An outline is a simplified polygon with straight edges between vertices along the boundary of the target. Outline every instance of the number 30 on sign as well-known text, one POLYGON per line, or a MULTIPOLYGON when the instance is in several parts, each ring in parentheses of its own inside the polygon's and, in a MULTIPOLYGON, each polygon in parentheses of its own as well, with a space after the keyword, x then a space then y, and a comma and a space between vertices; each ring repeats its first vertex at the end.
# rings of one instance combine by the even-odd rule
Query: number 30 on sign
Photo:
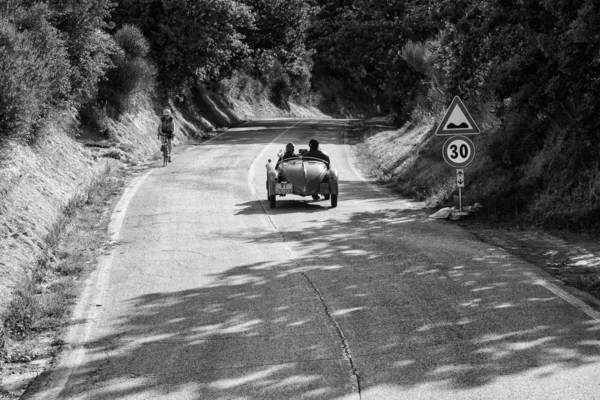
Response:
POLYGON ((442 152, 444 159, 450 166, 457 168, 463 168, 471 163, 475 155, 475 147, 471 140, 464 136, 454 136, 445 141, 442 152))

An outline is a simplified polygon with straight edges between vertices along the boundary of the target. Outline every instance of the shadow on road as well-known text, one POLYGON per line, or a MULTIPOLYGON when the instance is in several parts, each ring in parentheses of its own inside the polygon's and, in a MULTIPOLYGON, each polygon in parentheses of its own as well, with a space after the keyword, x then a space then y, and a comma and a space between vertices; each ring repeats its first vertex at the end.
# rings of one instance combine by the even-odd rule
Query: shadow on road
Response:
MULTIPOLYGON (((276 196, 276 209, 271 209, 267 197, 267 190, 265 189, 256 194, 261 197, 259 200, 236 204, 236 207, 245 207, 241 210, 236 212, 236 215, 256 215, 264 214, 266 209, 269 214, 279 215, 277 214, 303 213, 321 212, 331 209, 331 200, 325 200, 323 196, 318 200, 314 200, 309 196, 288 195, 284 196, 276 196)), ((385 205, 389 203, 390 199, 382 195, 381 190, 369 185, 363 181, 348 181, 340 180, 340 191, 338 199, 338 207, 343 210, 345 204, 350 201, 354 201, 358 200, 364 204, 373 203, 385 205)), ((403 199, 404 208, 413 209, 421 208, 423 203, 415 200, 403 199)))
POLYGON ((264 214, 266 209, 270 210, 271 213, 283 214, 300 213, 304 214, 308 213, 321 212, 327 211, 330 207, 330 201, 322 199, 314 201, 310 196, 305 197, 290 195, 292 196, 278 197, 276 203, 276 209, 269 209, 269 202, 267 200, 263 201, 258 200, 239 204, 235 207, 245 207, 244 209, 235 213, 237 215, 257 215, 264 214))
MULTIPOLYGON (((119 333, 88 344, 88 350, 97 355, 97 361, 84 365, 71 381, 86 381, 92 374, 100 386, 94 399, 118 399, 143 394, 151 387, 161 385, 164 398, 175 397, 180 390, 194 388, 199 399, 273 399, 304 398, 335 399, 353 392, 351 375, 341 339, 335 333, 337 323, 346 341, 363 392, 391 386, 404 391, 432 384, 446 391, 474 389, 508 378, 527 374, 530 382, 571 372, 586 366, 600 366, 599 322, 588 321, 570 306, 522 272, 530 266, 504 252, 475 240, 467 233, 449 226, 450 238, 437 240, 439 222, 426 219, 420 211, 387 209, 374 212, 357 212, 342 222, 333 219, 314 231, 285 231, 285 240, 296 256, 281 263, 264 262, 241 265, 225 272, 210 275, 211 283, 195 289, 171 293, 156 293, 130 300, 136 312, 119 321, 119 333), (348 383, 341 387, 331 376, 344 376, 348 383), (320 247, 319 253, 305 254, 302 249, 320 247), (236 354, 235 349, 244 349, 245 355, 236 354), (338 353, 333 359, 328 352, 338 353)), ((299 203, 281 208, 277 212, 320 211, 321 205, 299 203)), ((279 231, 244 240, 258 246, 280 240, 279 231)))
MULTIPOLYGON (((284 242, 293 255, 282 262, 245 263, 221 273, 205 273, 208 284, 189 290, 148 295, 131 299, 132 314, 118 320, 117 334, 103 337, 85 346, 96 360, 82 365, 70 379, 75 391, 82 382, 96 382, 93 399, 143 398, 148 391, 158 387, 163 398, 176 398, 181 391, 194 391, 198 399, 281 399, 302 398, 336 399, 355 392, 350 364, 354 367, 363 393, 386 386, 406 391, 432 385, 442 391, 470 390, 499 382, 505 377, 525 379, 529 382, 574 373, 587 366, 600 367, 599 321, 592 321, 523 272, 532 267, 501 250, 475 240, 471 235, 451 225, 445 225, 446 237, 439 238, 440 222, 429 219, 419 209, 387 209, 370 212, 355 212, 344 219, 332 218, 309 230, 273 231, 239 240, 258 246, 284 242), (320 249, 309 254, 305 249, 320 249)), ((272 213, 327 212, 330 202, 282 201, 272 213)), ((370 201, 363 182, 345 182, 338 208, 360 191, 362 201, 370 201)), ((265 213, 259 202, 255 201, 236 205, 245 208, 236 214, 265 213)), ((203 274, 202 258, 194 266, 203 274)), ((373 191, 372 202, 382 197, 373 191)))

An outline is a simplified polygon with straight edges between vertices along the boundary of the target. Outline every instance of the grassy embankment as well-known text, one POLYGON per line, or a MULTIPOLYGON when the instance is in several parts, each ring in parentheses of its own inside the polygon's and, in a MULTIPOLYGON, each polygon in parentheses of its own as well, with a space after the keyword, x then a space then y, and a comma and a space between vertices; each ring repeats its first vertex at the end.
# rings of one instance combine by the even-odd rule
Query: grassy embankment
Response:
MULTIPOLYGON (((134 112, 123 114, 117 119, 104 118, 101 123, 75 129, 74 116, 64 116, 64 123, 48 122, 34 145, 10 143, 2 149, 0 172, 2 177, 0 226, 3 233, 0 243, 0 313, 3 322, 0 326, 0 369, 10 363, 26 363, 32 360, 51 357, 61 343, 61 329, 66 326, 70 308, 77 298, 82 280, 94 267, 96 258, 107 249, 107 229, 112 206, 130 176, 158 157, 158 142, 155 135, 159 113, 164 106, 147 101, 134 112)), ((326 117, 314 108, 292 104, 285 110, 275 107, 259 84, 235 77, 218 86, 199 88, 190 99, 180 99, 170 105, 175 111, 177 135, 175 147, 203 140, 222 128, 235 125, 245 120, 273 117, 326 117)))
MULTIPOLYGON (((441 150, 448 136, 436 136, 434 132, 445 110, 424 111, 424 107, 417 107, 412 119, 401 128, 382 125, 365 125, 361 131, 358 146, 361 153, 368 154, 364 161, 374 179, 404 195, 422 200, 432 209, 444 207, 458 207, 458 193, 455 170, 444 161, 441 150)), ((463 206, 480 202, 484 207, 480 215, 494 222, 517 222, 526 225, 550 228, 555 226, 552 219, 561 211, 562 218, 568 218, 568 210, 559 210, 555 207, 545 209, 544 203, 561 203, 558 199, 548 199, 549 192, 530 192, 518 189, 526 186, 523 181, 534 179, 541 165, 552 162, 553 151, 547 149, 528 162, 514 170, 496 167, 495 158, 504 141, 510 140, 499 129, 500 122, 490 113, 483 113, 479 110, 471 110, 476 112, 476 117, 481 129, 481 134, 470 136, 476 148, 475 159, 464 170, 466 181, 463 191, 463 206)), ((583 226, 571 226, 574 230, 583 229, 583 226)), ((591 197, 594 188, 589 188, 591 197)), ((568 227, 563 223, 562 228, 568 227)))

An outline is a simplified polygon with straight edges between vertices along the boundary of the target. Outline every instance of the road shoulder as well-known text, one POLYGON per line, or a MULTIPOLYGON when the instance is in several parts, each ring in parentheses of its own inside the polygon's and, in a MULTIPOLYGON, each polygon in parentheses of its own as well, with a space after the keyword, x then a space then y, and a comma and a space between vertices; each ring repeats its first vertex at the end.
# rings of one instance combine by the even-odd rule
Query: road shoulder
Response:
POLYGON ((509 253, 535 265, 564 285, 564 289, 577 297, 596 310, 600 310, 600 246, 590 235, 561 232, 551 232, 531 227, 527 228, 519 228, 509 225, 500 225, 478 220, 472 220, 459 223, 462 227, 482 241, 503 249, 509 253))

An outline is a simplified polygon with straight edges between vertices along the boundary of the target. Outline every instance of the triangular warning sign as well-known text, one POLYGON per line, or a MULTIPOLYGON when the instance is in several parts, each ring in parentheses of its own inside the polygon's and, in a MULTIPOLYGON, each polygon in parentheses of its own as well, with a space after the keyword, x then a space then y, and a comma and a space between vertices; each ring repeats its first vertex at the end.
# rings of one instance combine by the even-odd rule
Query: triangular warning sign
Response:
POLYGON ((481 132, 463 103, 459 97, 455 96, 435 133, 437 136, 452 135, 477 134, 481 132))

